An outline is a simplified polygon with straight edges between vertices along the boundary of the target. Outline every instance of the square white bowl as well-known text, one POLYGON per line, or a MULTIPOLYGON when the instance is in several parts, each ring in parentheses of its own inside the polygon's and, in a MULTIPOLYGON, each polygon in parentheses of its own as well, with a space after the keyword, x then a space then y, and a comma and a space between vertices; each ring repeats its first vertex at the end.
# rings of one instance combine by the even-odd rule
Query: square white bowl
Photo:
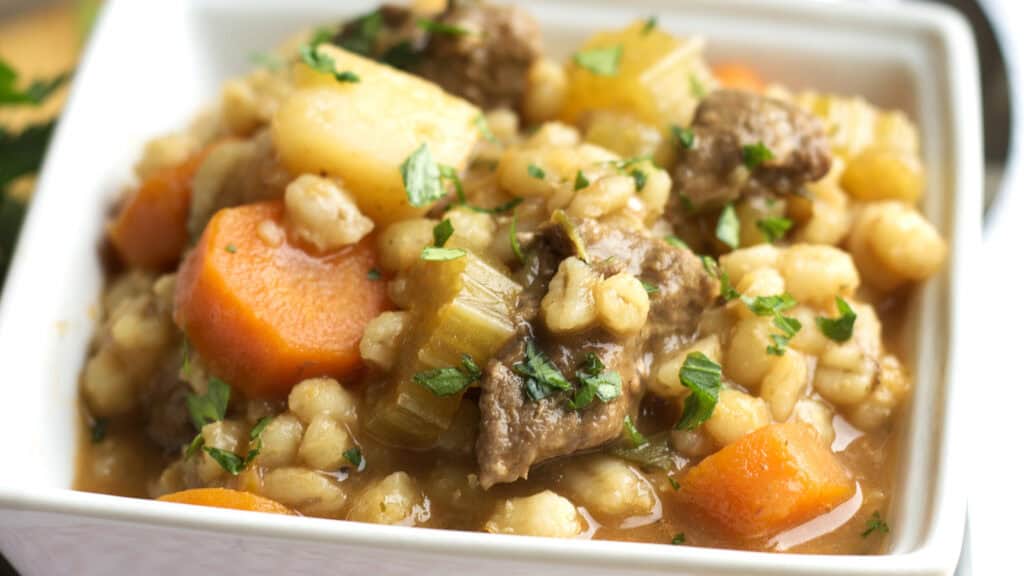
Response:
POLYGON ((905 109, 920 126, 929 185, 922 209, 952 243, 948 267, 914 295, 908 346, 917 381, 898 440, 902 459, 889 518, 894 540, 886 556, 800 556, 618 542, 568 541, 383 526, 192 507, 71 491, 78 424, 78 378, 94 323, 103 279, 97 249, 109 203, 130 178, 130 168, 146 138, 181 127, 203 104, 212 101, 222 80, 245 69, 249 53, 273 45, 300 27, 365 11, 372 3, 329 0, 191 0, 179 2, 109 1, 79 71, 47 160, 0 305, 0 365, 6 370, 0 396, 0 549, 24 574, 196 574, 208 569, 222 573, 375 572, 379 574, 536 573, 555 569, 564 574, 951 574, 961 546, 965 507, 964 476, 957 447, 963 434, 955 414, 971 356, 967 346, 969 263, 979 251, 981 210, 981 153, 978 75, 970 30, 954 12, 926 4, 872 5, 804 0, 782 3, 745 0, 637 0, 630 2, 571 0, 523 2, 543 23, 550 52, 562 57, 592 31, 658 13, 661 26, 675 33, 705 35, 711 61, 740 59, 789 86, 863 95, 877 104, 905 109))

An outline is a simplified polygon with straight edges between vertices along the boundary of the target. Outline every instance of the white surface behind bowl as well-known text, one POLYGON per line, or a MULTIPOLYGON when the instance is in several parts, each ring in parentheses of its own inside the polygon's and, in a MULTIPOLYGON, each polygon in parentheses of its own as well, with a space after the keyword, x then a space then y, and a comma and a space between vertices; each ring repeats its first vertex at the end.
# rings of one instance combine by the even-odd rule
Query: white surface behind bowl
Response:
POLYGON ((258 515, 70 492, 78 430, 77 381, 93 326, 102 278, 96 251, 109 203, 129 180, 130 168, 146 138, 181 127, 196 110, 216 97, 220 81, 246 68, 249 54, 282 40, 298 28, 371 8, 369 1, 340 4, 334 0, 145 2, 113 0, 107 7, 83 63, 49 155, 0 306, 0 364, 6 370, 0 396, 0 446, 5 460, 0 478, 0 544, 15 566, 29 574, 193 573, 204 568, 250 574, 309 571, 446 574, 466 571, 536 574, 541 564, 564 573, 779 574, 951 574, 961 542, 964 502, 962 469, 956 466, 955 400, 961 368, 970 361, 962 336, 969 317, 966 267, 978 248, 981 188, 977 71, 968 29, 954 13, 931 6, 856 6, 810 2, 691 1, 643 0, 624 5, 606 1, 524 2, 544 23, 551 52, 562 56, 593 31, 658 13, 661 26, 675 33, 707 36, 711 60, 740 59, 790 86, 862 94, 878 104, 903 108, 920 124, 930 187, 923 208, 952 244, 951 264, 913 298, 911 343, 916 386, 899 439, 903 461, 889 518, 893 531, 892 555, 885 557, 784 556, 658 545, 542 540, 258 515))

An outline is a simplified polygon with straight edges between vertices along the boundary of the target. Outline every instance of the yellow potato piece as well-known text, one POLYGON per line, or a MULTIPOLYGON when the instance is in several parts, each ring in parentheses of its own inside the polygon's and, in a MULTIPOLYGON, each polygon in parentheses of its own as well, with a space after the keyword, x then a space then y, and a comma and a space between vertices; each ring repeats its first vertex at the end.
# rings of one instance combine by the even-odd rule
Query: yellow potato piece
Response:
POLYGON ((583 51, 622 46, 622 52, 617 73, 610 76, 598 75, 572 62, 568 65, 569 93, 562 117, 566 122, 575 123, 587 112, 598 110, 609 110, 632 115, 642 121, 665 130, 669 124, 688 125, 700 98, 714 87, 714 80, 702 56, 702 42, 695 39, 678 39, 658 29, 645 30, 645 22, 639 21, 622 30, 596 33, 578 51, 583 51))
POLYGON ((409 205, 399 167, 421 144, 427 144, 435 162, 463 170, 479 135, 475 120, 481 111, 467 102, 448 94, 430 82, 328 45, 320 45, 319 54, 333 57, 336 72, 350 71, 359 76, 360 82, 339 82, 331 75, 318 72, 301 63, 296 64, 295 75, 297 90, 280 105, 272 124, 273 140, 284 164, 293 173, 325 174, 341 178, 354 196, 361 211, 380 225, 422 214, 429 206, 415 207, 409 205))

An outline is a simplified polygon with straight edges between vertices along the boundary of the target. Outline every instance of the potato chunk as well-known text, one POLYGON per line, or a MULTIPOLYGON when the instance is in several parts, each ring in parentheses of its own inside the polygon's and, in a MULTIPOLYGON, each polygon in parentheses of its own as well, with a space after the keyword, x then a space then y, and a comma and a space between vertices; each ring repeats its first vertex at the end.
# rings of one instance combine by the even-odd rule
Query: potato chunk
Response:
POLYGON ((427 144, 435 162, 462 170, 480 133, 474 122, 481 111, 474 106, 448 94, 434 84, 392 68, 327 45, 321 45, 320 53, 333 58, 337 71, 350 71, 359 76, 359 82, 338 82, 330 75, 319 73, 302 64, 297 64, 295 72, 297 90, 280 105, 272 124, 274 142, 285 166, 294 173, 326 174, 342 179, 353 194, 361 211, 380 225, 422 214, 428 207, 413 207, 408 203, 399 168, 406 158, 422 144, 427 144))

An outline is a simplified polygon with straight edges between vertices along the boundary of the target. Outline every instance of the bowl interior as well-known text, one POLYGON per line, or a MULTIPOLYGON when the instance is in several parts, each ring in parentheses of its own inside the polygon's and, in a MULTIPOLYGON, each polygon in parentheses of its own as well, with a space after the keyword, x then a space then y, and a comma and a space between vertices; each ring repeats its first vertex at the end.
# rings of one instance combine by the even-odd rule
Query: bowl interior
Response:
MULTIPOLYGON (((102 277, 97 248, 110 202, 131 181, 130 170, 145 140, 184 125, 194 112, 216 99, 220 82, 247 69, 250 55, 282 41, 302 28, 371 8, 368 1, 296 0, 289 2, 192 0, 178 3, 114 1, 79 73, 74 92, 47 163, 4 297, 0 326, 0 359, 10 368, 0 407, 1 442, 9 458, 22 464, 2 474, 1 485, 61 489, 71 487, 78 433, 77 396, 78 377, 95 322, 102 277)), ((923 209, 948 239, 954 234, 955 156, 946 70, 939 36, 905 12, 858 12, 856 18, 838 17, 827 3, 799 4, 797 8, 755 2, 699 0, 682 4, 664 0, 625 3, 565 1, 523 3, 543 21, 550 54, 563 58, 592 31, 659 14, 659 25, 677 34, 701 34, 712 62, 742 61, 789 87, 858 94, 879 105, 904 109, 919 125, 929 184, 923 209)), ((953 267, 914 294, 906 345, 915 374, 915 388, 899 437, 902 455, 889 522, 895 526, 893 552, 912 550, 926 536, 938 483, 947 376, 950 283, 953 267)))

